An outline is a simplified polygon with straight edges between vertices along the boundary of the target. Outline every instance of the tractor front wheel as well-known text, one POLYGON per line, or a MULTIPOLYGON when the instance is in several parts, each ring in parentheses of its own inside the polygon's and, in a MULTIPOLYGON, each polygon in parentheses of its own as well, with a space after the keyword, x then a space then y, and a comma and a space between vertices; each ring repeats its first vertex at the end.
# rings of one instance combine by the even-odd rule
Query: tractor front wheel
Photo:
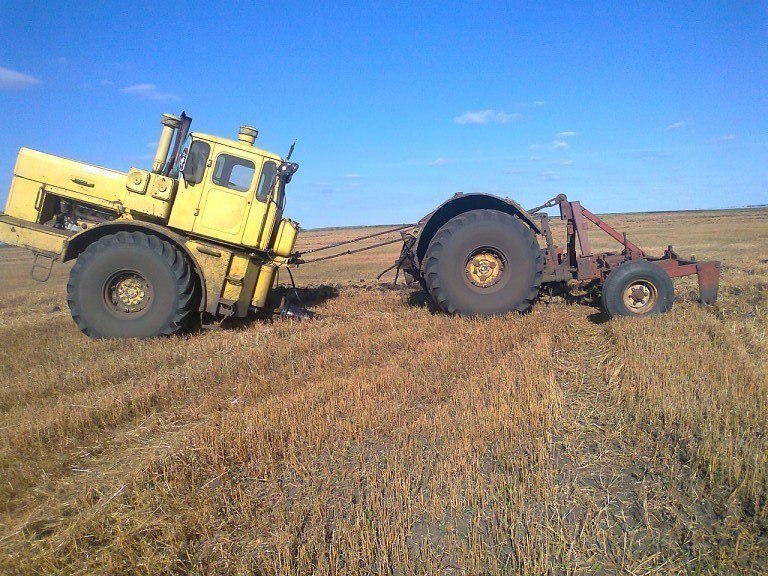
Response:
POLYGON ((674 299, 674 287, 671 279, 664 269, 646 260, 636 260, 625 262, 608 274, 602 288, 602 303, 605 310, 611 317, 622 316, 640 316, 657 314, 666 312, 671 309, 674 299))
POLYGON ((175 333, 187 325, 196 310, 198 297, 195 275, 184 255, 169 243, 155 236, 137 232, 122 231, 97 240, 81 253, 71 271, 67 289, 70 311, 81 331, 93 338, 148 338, 175 333))

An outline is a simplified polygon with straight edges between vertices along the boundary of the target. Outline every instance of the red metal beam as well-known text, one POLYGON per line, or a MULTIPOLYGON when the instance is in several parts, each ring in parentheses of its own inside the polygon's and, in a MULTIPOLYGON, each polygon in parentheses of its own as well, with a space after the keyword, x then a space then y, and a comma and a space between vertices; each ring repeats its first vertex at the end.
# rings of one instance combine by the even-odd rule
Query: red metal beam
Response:
POLYGON ((579 241, 582 256, 591 256, 592 254, 588 234, 584 220, 584 213, 587 211, 581 207, 580 202, 574 201, 570 202, 572 215, 575 231, 579 241))

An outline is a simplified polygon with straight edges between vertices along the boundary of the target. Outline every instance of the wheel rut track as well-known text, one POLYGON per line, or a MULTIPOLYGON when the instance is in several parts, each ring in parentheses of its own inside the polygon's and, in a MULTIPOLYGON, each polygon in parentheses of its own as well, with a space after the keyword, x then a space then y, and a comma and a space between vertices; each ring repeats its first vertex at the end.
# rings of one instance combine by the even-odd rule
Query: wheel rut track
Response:
MULTIPOLYGON (((578 315, 567 324, 556 352, 564 395, 562 419, 553 433, 551 463, 552 483, 555 487, 558 505, 550 512, 564 539, 562 561, 571 573, 599 574, 708 573, 729 573, 737 565, 741 571, 745 562, 754 568, 744 573, 765 573, 757 560, 768 548, 765 537, 756 532, 750 535, 741 558, 733 561, 717 549, 723 545, 739 553, 738 535, 730 529, 725 502, 733 498, 734 486, 711 486, 673 434, 651 428, 634 409, 622 403, 620 395, 614 389, 623 369, 622 354, 616 349, 608 326, 591 323, 586 317, 578 315)), ((643 322, 634 318, 627 322, 643 322)))

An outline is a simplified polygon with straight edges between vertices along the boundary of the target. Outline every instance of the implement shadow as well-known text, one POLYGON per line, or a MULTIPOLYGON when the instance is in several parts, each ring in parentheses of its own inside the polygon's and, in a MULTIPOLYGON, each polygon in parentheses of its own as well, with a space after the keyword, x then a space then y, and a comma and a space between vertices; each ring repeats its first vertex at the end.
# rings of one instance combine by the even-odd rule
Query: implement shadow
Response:
POLYGON ((442 311, 436 306, 428 293, 422 287, 417 284, 404 289, 408 291, 405 301, 409 307, 418 308, 425 308, 432 314, 442 314, 442 311))
POLYGON ((587 315, 587 320, 592 324, 600 325, 610 320, 610 316, 602 309, 600 287, 596 284, 588 285, 584 287, 569 286, 566 284, 553 284, 541 289, 540 298, 543 302, 549 303, 560 300, 570 305, 592 308, 595 311, 587 315))
MULTIPOLYGON (((544 303, 550 303, 556 300, 562 300, 568 304, 589 307, 595 311, 587 316, 588 321, 598 325, 606 322, 611 319, 602 308, 598 291, 590 289, 583 293, 574 293, 568 286, 562 287, 548 287, 540 292, 540 300, 544 303)), ((436 306, 428 293, 418 285, 414 287, 396 288, 403 291, 408 290, 406 302, 410 307, 427 309, 433 314, 444 314, 441 310, 436 306)))

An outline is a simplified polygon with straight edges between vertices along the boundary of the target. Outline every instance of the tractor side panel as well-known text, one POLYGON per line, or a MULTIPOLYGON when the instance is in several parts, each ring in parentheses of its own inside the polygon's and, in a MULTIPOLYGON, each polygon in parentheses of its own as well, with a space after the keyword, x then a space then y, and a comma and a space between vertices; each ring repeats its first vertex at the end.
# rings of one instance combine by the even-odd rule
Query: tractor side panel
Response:
POLYGON ((206 312, 216 313, 220 299, 224 290, 232 253, 218 247, 214 248, 210 246, 194 240, 190 240, 185 243, 185 247, 193 254, 205 280, 205 293, 204 297, 206 312))
MULTIPOLYGON (((60 196, 73 199, 115 211, 124 204, 126 193, 126 174, 121 172, 63 158, 29 149, 22 148, 19 153, 13 179, 24 179, 35 182, 38 186, 45 185, 46 189, 60 196)), ((15 198, 12 205, 17 205, 15 198)))
POLYGON ((5 214, 30 222, 38 223, 39 219, 40 210, 42 206, 42 201, 43 189, 41 183, 14 175, 11 185, 10 191, 5 210, 5 214))
POLYGON ((39 216, 44 194, 51 195, 99 208, 117 214, 128 212, 137 219, 149 218, 164 221, 168 219, 176 183, 172 179, 134 168, 127 174, 121 172, 28 149, 22 148, 17 159, 6 212, 11 215, 32 222, 40 222, 39 216))

